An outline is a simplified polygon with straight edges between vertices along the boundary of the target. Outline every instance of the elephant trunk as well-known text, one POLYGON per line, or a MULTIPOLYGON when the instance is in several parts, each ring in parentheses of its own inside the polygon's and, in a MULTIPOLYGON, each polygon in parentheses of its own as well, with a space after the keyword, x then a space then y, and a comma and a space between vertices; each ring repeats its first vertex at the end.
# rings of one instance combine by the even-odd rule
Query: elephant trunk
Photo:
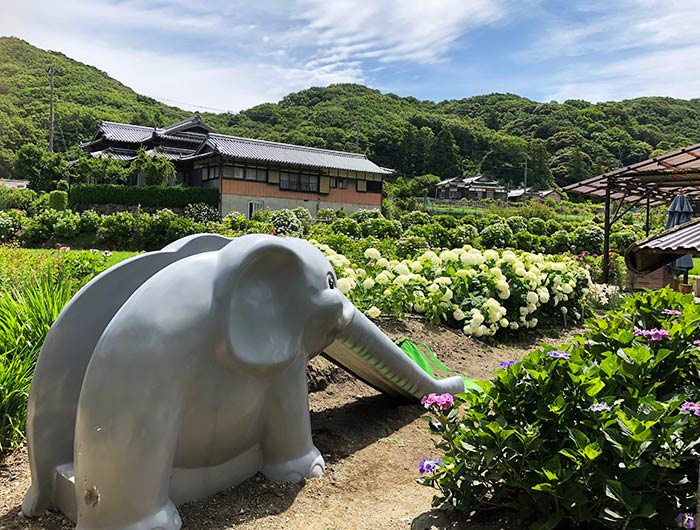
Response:
POLYGON ((356 309, 352 321, 324 352, 326 357, 378 390, 391 396, 416 399, 430 393, 464 393, 464 381, 459 375, 440 380, 434 378, 411 359, 401 349, 361 312, 356 309))

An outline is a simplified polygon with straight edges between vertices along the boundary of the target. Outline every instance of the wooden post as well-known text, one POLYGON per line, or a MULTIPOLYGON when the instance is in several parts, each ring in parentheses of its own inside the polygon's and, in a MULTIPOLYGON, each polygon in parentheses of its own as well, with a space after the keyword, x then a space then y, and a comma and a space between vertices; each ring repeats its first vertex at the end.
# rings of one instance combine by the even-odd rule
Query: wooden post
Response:
POLYGON ((650 231, 650 199, 651 198, 647 197, 646 204, 646 220, 645 227, 646 235, 648 238, 650 231))
POLYGON ((610 253, 610 208, 611 204, 610 189, 610 180, 608 177, 606 185, 605 206, 604 233, 603 264, 602 262, 603 270, 603 281, 605 284, 609 283, 610 253))

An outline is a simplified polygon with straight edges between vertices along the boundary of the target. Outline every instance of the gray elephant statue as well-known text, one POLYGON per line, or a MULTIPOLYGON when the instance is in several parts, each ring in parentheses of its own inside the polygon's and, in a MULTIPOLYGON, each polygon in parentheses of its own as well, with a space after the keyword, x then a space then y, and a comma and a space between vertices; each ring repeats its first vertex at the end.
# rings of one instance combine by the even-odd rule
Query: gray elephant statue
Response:
POLYGON ((208 233, 184 238, 159 251, 136 256, 105 271, 82 288, 61 313, 48 334, 38 361, 30 393, 27 426, 32 483, 21 508, 27 516, 39 516, 49 507, 58 508, 82 530, 178 530, 182 524, 176 506, 229 488, 260 472, 275 481, 298 481, 323 474, 324 460, 312 441, 306 375, 307 360, 321 352, 376 388, 392 396, 416 398, 431 392, 461 392, 465 388, 459 376, 436 381, 418 367, 340 292, 332 267, 319 249, 301 239, 254 235, 230 239, 208 233))

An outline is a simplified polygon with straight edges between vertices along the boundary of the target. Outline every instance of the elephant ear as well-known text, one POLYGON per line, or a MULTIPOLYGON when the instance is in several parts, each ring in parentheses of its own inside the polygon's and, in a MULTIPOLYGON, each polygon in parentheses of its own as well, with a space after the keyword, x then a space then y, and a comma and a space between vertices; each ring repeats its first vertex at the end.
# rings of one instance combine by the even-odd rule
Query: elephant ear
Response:
POLYGON ((231 261, 234 265, 231 271, 227 321, 227 338, 229 350, 235 361, 248 367, 272 371, 291 362, 299 351, 302 343, 304 302, 303 293, 307 288, 304 267, 301 257, 284 239, 267 236, 245 236, 242 248, 235 248, 233 243, 221 252, 226 254, 235 249, 237 259, 231 261))

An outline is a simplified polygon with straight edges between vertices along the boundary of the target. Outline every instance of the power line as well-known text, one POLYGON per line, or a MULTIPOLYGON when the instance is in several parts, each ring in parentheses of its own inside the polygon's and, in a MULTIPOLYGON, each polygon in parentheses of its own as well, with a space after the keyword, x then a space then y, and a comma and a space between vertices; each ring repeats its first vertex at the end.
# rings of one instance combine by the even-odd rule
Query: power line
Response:
POLYGON ((229 113, 233 113, 233 111, 227 109, 223 109, 210 107, 199 105, 189 103, 170 99, 157 97, 152 98, 162 102, 173 103, 175 104, 188 106, 211 111, 229 113))

